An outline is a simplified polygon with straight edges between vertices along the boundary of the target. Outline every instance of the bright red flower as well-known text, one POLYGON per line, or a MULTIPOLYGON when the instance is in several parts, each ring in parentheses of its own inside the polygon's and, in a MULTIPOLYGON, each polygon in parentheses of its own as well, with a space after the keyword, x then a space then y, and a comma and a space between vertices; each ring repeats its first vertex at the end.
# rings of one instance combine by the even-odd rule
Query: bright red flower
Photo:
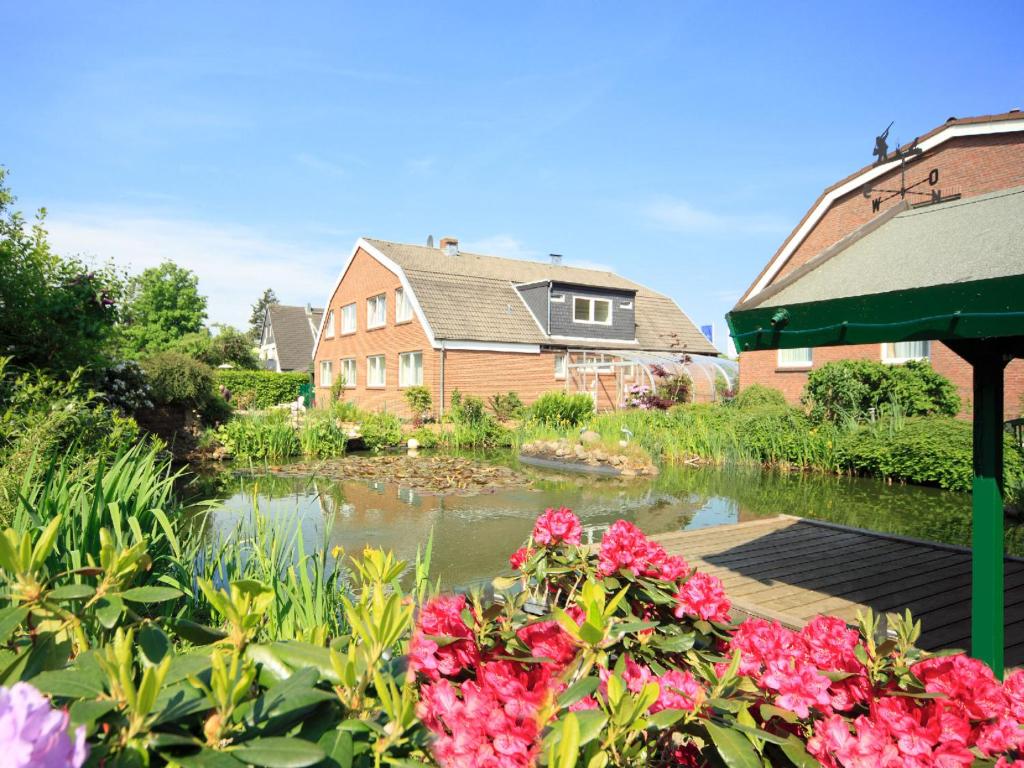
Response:
POLYGON ((516 570, 521 570, 523 566, 529 559, 535 551, 527 547, 521 547, 512 554, 509 558, 509 562, 511 567, 516 570))
POLYGON ((667 709, 676 709, 692 711, 696 710, 705 695, 704 689, 691 673, 674 669, 668 671, 657 680, 660 687, 658 700, 649 708, 652 713, 667 709))
POLYGON ((570 663, 576 656, 577 648, 570 636, 555 621, 544 621, 525 626, 517 631, 517 637, 531 650, 531 656, 550 659, 560 668, 570 663))
POLYGON ((612 575, 620 570, 627 570, 638 576, 646 566, 651 552, 650 542, 636 526, 624 520, 618 520, 610 526, 603 536, 599 556, 598 572, 604 576, 612 575))
POLYGON ((1003 716, 1007 707, 1007 698, 1002 686, 995 678, 990 668, 982 662, 962 654, 932 658, 915 664, 911 670, 929 692, 943 694, 958 705, 971 720, 980 721, 1003 716))
POLYGON ((442 677, 456 677, 479 664, 479 651, 476 646, 471 628, 465 624, 461 613, 466 607, 465 595, 442 595, 432 599, 421 609, 409 648, 409 667, 414 672, 419 672, 434 681, 442 677), (442 644, 430 638, 458 638, 451 642, 442 644))
POLYGON ((693 574, 686 582, 681 585, 675 595, 677 603, 673 614, 678 618, 688 615, 711 621, 729 621, 730 602, 725 593, 721 580, 712 575, 698 572, 693 574))
POLYGON ((582 528, 578 517, 568 508, 563 507, 559 508, 549 508, 536 521, 533 531, 533 541, 543 546, 555 546, 560 544, 579 545, 581 541, 582 528))
POLYGON ((1003 683, 1003 690, 1007 700, 1010 715, 1019 722, 1024 722, 1024 669, 1017 669, 1005 677, 1003 683))

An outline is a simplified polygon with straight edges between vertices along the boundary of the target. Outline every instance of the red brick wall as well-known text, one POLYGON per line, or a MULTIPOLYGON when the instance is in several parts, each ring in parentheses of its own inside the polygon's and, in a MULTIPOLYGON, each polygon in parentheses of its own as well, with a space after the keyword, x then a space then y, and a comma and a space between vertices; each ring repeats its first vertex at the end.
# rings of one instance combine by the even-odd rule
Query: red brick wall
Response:
MULTIPOLYGON (((545 392, 565 389, 565 380, 555 380, 554 369, 554 353, 546 351, 536 354, 458 350, 448 350, 445 354, 445 404, 450 403, 451 392, 456 388, 463 394, 474 395, 485 399, 493 394, 515 391, 525 404, 529 405, 545 392)), ((437 381, 434 388, 436 400, 441 383, 437 381)))
MULTIPOLYGON (((946 194, 958 192, 965 198, 998 190, 1024 185, 1024 132, 997 135, 958 138, 946 142, 907 166, 907 185, 926 177, 932 169, 939 169, 939 182, 935 186, 946 194)), ((781 279, 828 247, 874 217, 871 201, 856 190, 836 200, 790 257, 775 279, 781 279)), ((790 401, 796 403, 806 381, 806 371, 780 370, 776 364, 777 352, 745 352, 740 355, 740 388, 757 383, 781 389, 790 401)), ((936 370, 951 379, 959 389, 964 406, 963 416, 970 413, 971 387, 971 368, 943 344, 932 343, 932 363, 936 370)), ((880 360, 880 345, 860 345, 856 346, 815 348, 812 358, 814 368, 834 360, 857 358, 880 360)), ((1021 398, 1024 393, 1024 361, 1015 360, 1006 369, 1005 410, 1006 418, 1015 418, 1020 414, 1021 398)), ((872 186, 897 189, 901 180, 898 168, 872 182, 872 186)), ((881 205, 880 212, 900 202, 897 196, 881 205)), ((917 189, 929 189, 927 182, 917 189)))

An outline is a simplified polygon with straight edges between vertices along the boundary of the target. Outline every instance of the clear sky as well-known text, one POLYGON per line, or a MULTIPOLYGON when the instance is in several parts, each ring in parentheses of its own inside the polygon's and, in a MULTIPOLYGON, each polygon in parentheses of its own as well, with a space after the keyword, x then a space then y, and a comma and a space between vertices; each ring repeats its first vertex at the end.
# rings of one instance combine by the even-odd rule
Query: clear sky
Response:
POLYGON ((46 204, 53 238, 60 251, 113 260, 136 271, 168 257, 196 271, 210 300, 210 320, 245 325, 251 303, 268 286, 286 303, 322 303, 356 237, 364 235, 419 244, 430 234, 458 236, 464 249, 531 259, 562 252, 567 264, 607 267, 672 296, 697 323, 715 323, 724 338, 723 316, 824 187, 871 161, 872 138, 894 120, 891 138, 908 141, 948 118, 1024 108, 1024 2, 783 3, 711 2, 393 3, 23 2, 3 1, 3 113, 0 119, 0 160, 25 211, 46 204))

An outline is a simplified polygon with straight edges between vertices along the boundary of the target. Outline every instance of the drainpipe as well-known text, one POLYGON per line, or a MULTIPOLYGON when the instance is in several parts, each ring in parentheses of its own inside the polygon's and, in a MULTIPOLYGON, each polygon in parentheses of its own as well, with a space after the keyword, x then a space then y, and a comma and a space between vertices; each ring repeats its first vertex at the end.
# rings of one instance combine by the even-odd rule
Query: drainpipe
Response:
POLYGON ((440 357, 440 382, 439 419, 444 417, 445 389, 445 349, 446 351, 445 340, 441 340, 440 357))

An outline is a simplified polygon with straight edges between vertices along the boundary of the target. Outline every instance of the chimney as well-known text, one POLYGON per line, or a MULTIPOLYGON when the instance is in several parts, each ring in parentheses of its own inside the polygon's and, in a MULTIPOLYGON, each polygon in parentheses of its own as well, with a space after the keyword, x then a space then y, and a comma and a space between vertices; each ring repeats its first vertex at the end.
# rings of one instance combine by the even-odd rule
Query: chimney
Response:
POLYGON ((428 236, 426 242, 426 247, 431 248, 435 247, 434 246, 434 238, 432 234, 428 236))
POLYGON ((562 262, 562 258, 563 258, 561 254, 550 253, 549 256, 551 264, 556 265, 560 265, 562 262))
POLYGON ((447 256, 457 256, 459 252, 458 245, 458 239, 453 237, 442 237, 440 240, 440 248, 447 256))

